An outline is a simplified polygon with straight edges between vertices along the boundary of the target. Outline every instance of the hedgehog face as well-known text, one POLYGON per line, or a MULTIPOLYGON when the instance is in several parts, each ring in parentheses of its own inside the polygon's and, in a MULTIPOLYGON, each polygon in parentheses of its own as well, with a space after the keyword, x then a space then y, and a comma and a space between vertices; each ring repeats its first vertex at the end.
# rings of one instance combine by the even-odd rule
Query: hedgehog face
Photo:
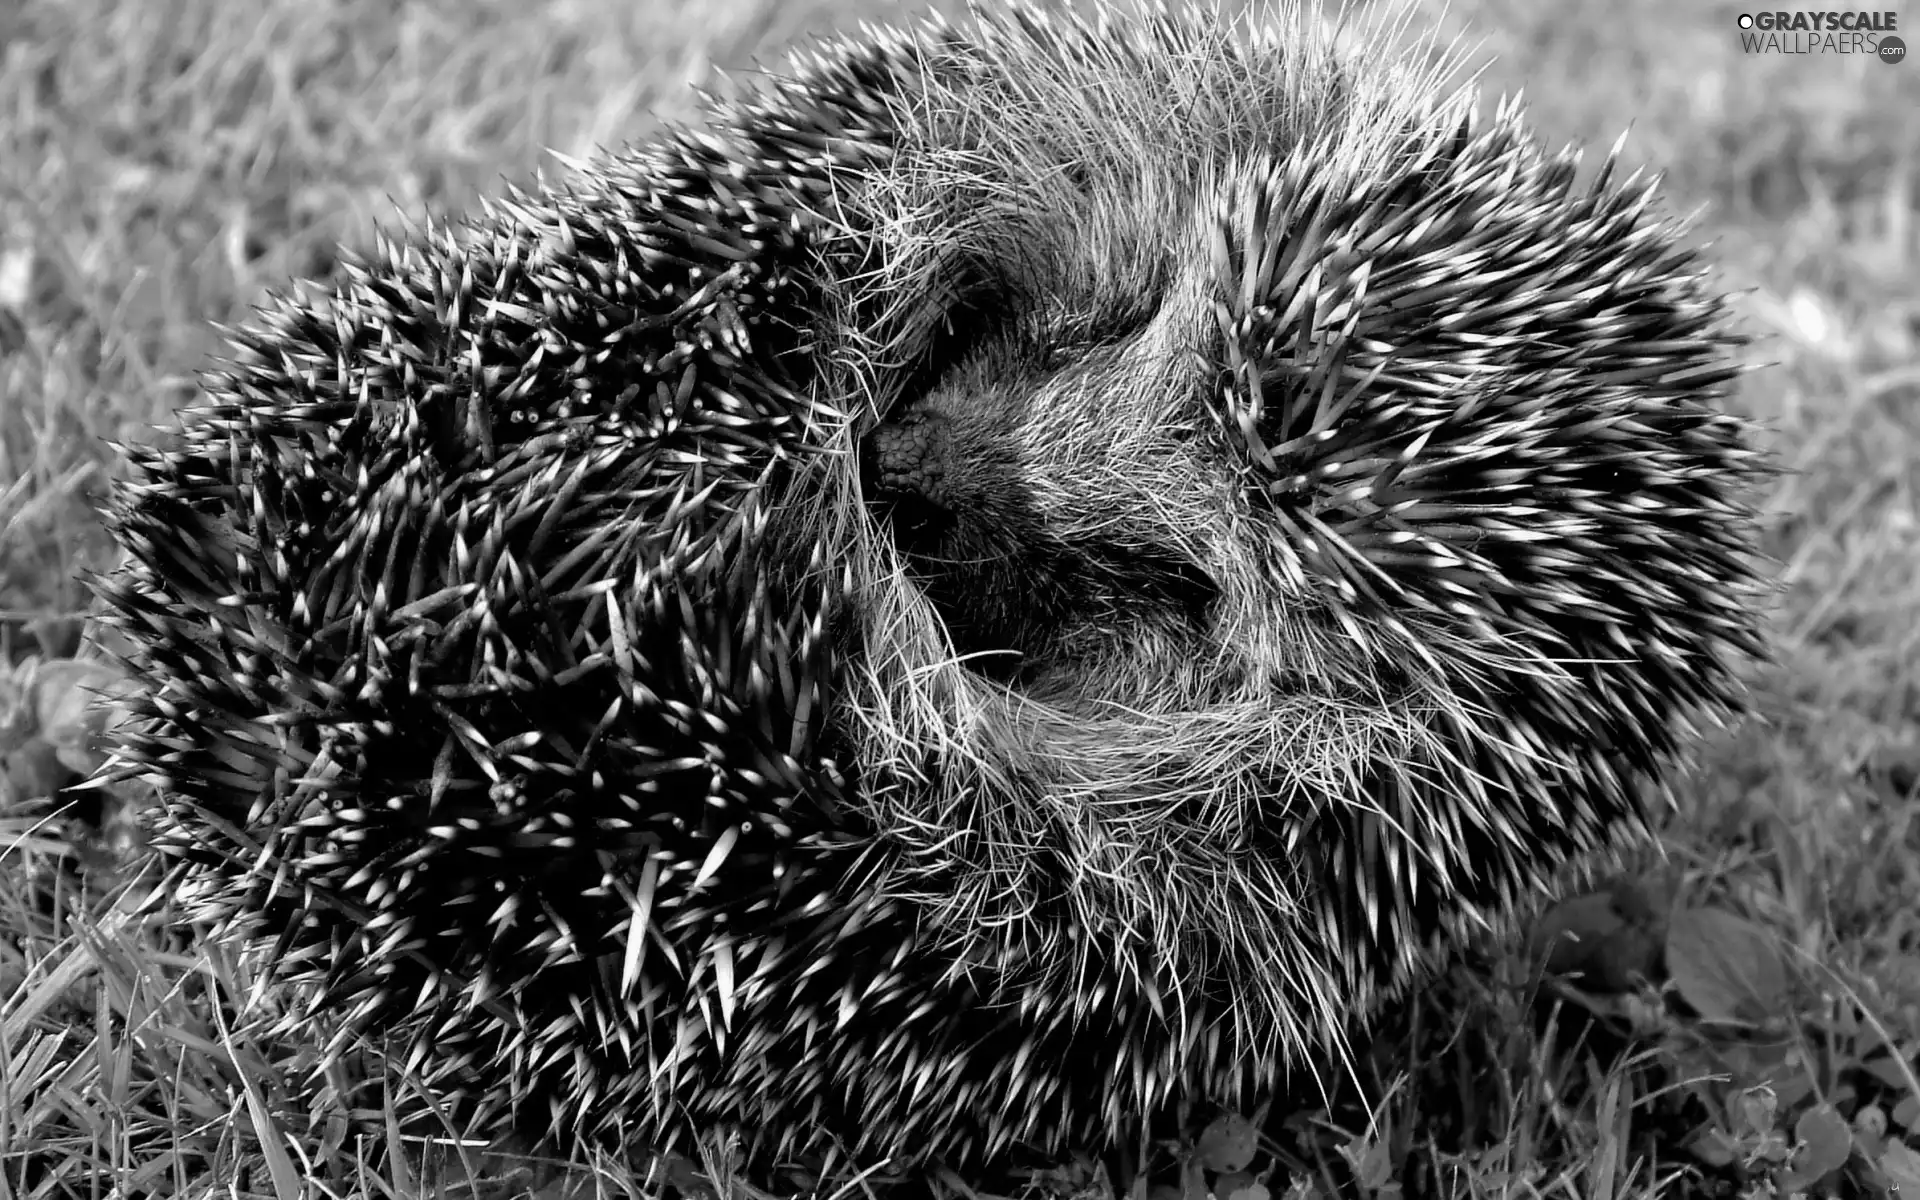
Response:
POLYGON ((922 398, 868 436, 865 489, 962 658, 988 678, 1018 682, 1030 692, 1098 684, 1061 671, 1091 659, 1105 659, 1153 631, 1175 637, 1206 632, 1217 589, 1201 565, 1205 533, 1218 515, 1218 503, 1168 431, 1166 381, 1152 376, 1154 347, 1134 343, 1083 350, 1070 358, 1043 345, 1007 339, 968 358, 922 398))

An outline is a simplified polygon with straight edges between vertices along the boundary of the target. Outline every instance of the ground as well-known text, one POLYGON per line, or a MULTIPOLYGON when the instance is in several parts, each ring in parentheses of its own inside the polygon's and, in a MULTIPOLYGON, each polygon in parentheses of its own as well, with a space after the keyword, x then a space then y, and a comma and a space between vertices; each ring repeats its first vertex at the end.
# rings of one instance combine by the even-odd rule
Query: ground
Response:
MULTIPOLYGON (((1678 1000, 1652 1009, 1596 1001, 1638 1029, 1637 1058, 1565 1065, 1523 1027, 1457 1080, 1464 1126, 1499 1125, 1491 1138, 1423 1132, 1437 1058, 1409 1049, 1402 1089, 1331 1143, 1348 1153, 1347 1184, 1383 1196, 1402 1188, 1491 1195, 1631 1196, 1687 1187, 1758 1195, 1831 1162, 1815 1189, 1916 1194, 1920 1116, 1920 839, 1913 788, 1920 773, 1920 521, 1920 63, 1887 64, 1870 54, 1746 55, 1731 6, 1713 2, 1437 0, 1416 7, 1411 26, 1475 38, 1490 92, 1524 86, 1535 121, 1552 137, 1607 145, 1631 124, 1628 161, 1665 169, 1669 197, 1693 209, 1756 345, 1739 401, 1785 469, 1767 496, 1767 543, 1782 584, 1769 618, 1777 662, 1754 671, 1755 717, 1709 738, 1657 863, 1628 891, 1674 924, 1663 933, 1678 1000), (1732 979, 1731 1004, 1771 1005, 1739 1039, 1670 1014, 1705 1012, 1732 979), (1682 1086, 1717 1069, 1728 1082, 1682 1086)), ((0 7, 0 661, 26 665, 71 653, 86 598, 82 572, 110 562, 93 508, 118 470, 114 441, 137 441, 186 396, 217 335, 272 283, 331 270, 335 243, 364 244, 377 220, 456 209, 510 179, 689 112, 692 84, 717 87, 804 32, 905 11, 883 3, 621 0, 16 0, 0 7)), ((0 815, 0 1196, 410 1194, 417 1155, 387 1155, 377 1096, 305 1077, 315 1048, 255 1045, 240 1010, 207 997, 245 995, 244 968, 219 950, 176 943, 100 899, 73 894, 66 826, 29 802, 48 776, 47 750, 16 738, 0 815)), ((530 1177, 491 1157, 474 1166, 518 1188, 530 1177)), ((1331 1187, 1308 1169, 1291 1186, 1331 1187)))

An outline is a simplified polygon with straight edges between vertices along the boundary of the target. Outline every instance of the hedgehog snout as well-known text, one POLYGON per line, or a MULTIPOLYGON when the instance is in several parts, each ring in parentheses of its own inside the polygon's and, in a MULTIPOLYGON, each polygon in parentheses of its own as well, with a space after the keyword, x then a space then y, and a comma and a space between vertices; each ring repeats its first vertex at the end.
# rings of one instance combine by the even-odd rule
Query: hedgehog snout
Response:
POLYGON ((923 536, 953 520, 953 494, 945 467, 947 432, 945 421, 915 412, 901 420, 875 428, 863 448, 862 474, 865 493, 895 528, 923 536))
POLYGON ((1197 524, 1217 519, 1181 449, 1161 438, 1157 453, 1140 453, 1141 415, 1153 385, 1143 386, 1137 364, 1111 352, 1089 352, 1067 367, 1029 362, 997 345, 974 354, 937 388, 896 411, 869 434, 861 449, 861 482, 871 515, 888 533, 910 574, 942 619, 955 650, 977 670, 1011 684, 1051 675, 1146 624, 1189 635, 1204 635, 1220 592, 1197 555, 1197 524))

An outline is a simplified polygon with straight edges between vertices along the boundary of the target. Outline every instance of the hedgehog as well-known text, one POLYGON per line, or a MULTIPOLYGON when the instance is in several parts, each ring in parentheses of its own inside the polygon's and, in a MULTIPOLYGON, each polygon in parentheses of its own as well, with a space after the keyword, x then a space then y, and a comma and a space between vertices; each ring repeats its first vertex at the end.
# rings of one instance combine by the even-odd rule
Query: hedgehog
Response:
POLYGON ((532 1129, 550 1145, 684 1147, 724 1134, 754 1163, 835 1149, 861 1161, 966 1166, 1136 1144, 1200 1102, 1246 1112, 1299 1075, 1333 1073, 1370 1016, 1565 874, 1644 842, 1701 730, 1742 710, 1741 664, 1761 655, 1752 483, 1765 468, 1729 400, 1740 345, 1707 264, 1645 178, 1540 145, 1511 101, 1487 114, 1451 52, 1347 53, 1341 29, 1300 3, 1239 22, 1195 6, 1061 15, 1017 3, 819 42, 702 117, 440 220, 386 232, 334 282, 288 288, 241 328, 162 447, 134 451, 111 517, 127 561, 100 589, 143 692, 112 769, 160 783, 153 833, 177 912, 248 951, 275 982, 288 1032, 325 1017, 329 1055, 374 1042, 475 1127, 532 1129))

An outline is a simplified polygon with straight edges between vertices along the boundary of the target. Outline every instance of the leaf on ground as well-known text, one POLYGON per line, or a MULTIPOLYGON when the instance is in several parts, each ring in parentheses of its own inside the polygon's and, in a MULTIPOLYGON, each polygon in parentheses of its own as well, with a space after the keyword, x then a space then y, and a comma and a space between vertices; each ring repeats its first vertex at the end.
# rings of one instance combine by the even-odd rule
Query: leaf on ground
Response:
POLYGON ((1791 1011, 1792 1001, 1790 975, 1776 938, 1767 930, 1731 912, 1716 908, 1683 909, 1673 916, 1667 937, 1667 967, 1678 992, 1706 1021, 1755 1025, 1791 1011))
POLYGON ((1730 1114, 1736 1122, 1736 1127, 1752 1134, 1764 1135, 1773 1129, 1778 1111, 1777 1097, 1771 1089, 1763 1087, 1755 1087, 1743 1090, 1732 1097, 1729 1104, 1730 1114))
POLYGON ((1343 1155, 1349 1160, 1358 1184, 1369 1193, 1378 1192, 1393 1184, 1393 1164, 1390 1153, 1392 1129, 1384 1117, 1370 1136, 1353 1138, 1342 1150, 1343 1155))
POLYGON ((1546 975, 1567 978, 1598 992, 1617 994, 1632 990, 1639 980, 1657 975, 1661 945, 1658 909, 1641 890, 1627 883, 1610 889, 1570 898, 1550 907, 1535 924, 1528 943, 1533 963, 1546 975))
POLYGON ((1852 1149, 1852 1133, 1847 1123, 1831 1105, 1821 1104, 1804 1111, 1796 1122, 1795 1135, 1801 1154, 1795 1170, 1806 1175, 1810 1179, 1817 1179, 1845 1164, 1852 1149))
POLYGON ((1270 1192, 1262 1182, 1247 1172, 1241 1171, 1227 1174, 1216 1181, 1214 1192, 1215 1200, 1270 1200, 1270 1192))
POLYGON ((1228 1111, 1220 1114, 1202 1132, 1196 1144, 1196 1157, 1205 1168, 1220 1174, 1229 1174, 1244 1170, 1251 1162, 1256 1151, 1258 1132, 1248 1119, 1236 1112, 1228 1111))
POLYGON ((1887 1177, 1894 1195, 1920 1194, 1920 1153, 1902 1142, 1890 1142, 1879 1160, 1879 1167, 1887 1177))
POLYGON ((1702 1131, 1688 1142, 1688 1148, 1698 1160, 1713 1168, 1726 1168, 1736 1160, 1738 1148, 1731 1137, 1724 1130, 1714 1126, 1702 1131))

